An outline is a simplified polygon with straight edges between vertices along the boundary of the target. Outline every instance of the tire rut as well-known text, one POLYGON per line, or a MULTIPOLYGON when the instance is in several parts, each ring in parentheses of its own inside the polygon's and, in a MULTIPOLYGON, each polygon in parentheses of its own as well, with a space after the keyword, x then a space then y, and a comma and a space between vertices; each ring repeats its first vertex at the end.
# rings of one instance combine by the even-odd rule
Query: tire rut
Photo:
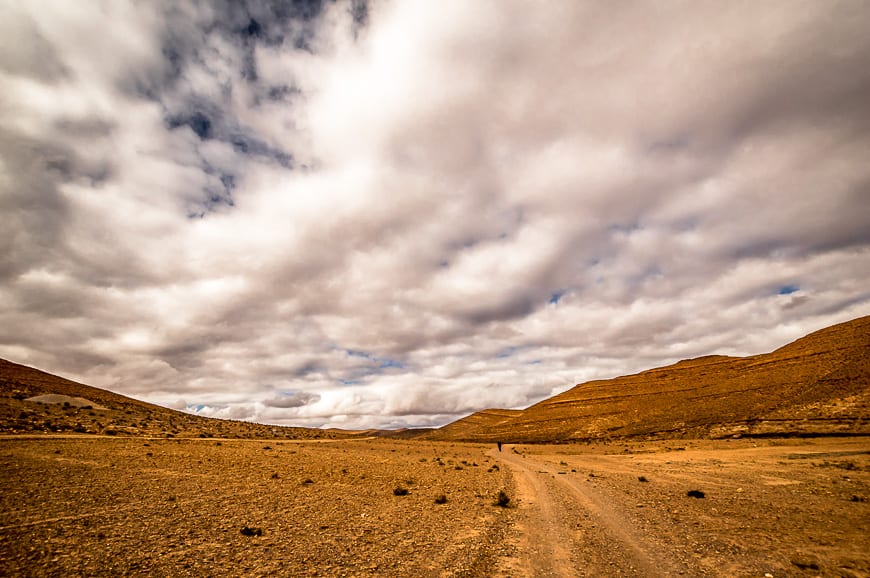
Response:
POLYGON ((515 476, 520 509, 524 511, 518 527, 517 559, 511 565, 516 574, 507 571, 507 575, 527 575, 556 577, 614 575, 654 577, 659 576, 673 576, 684 573, 665 561, 674 558, 665 552, 657 552, 653 544, 644 540, 633 532, 630 520, 609 504, 606 497, 571 476, 554 474, 552 464, 512 453, 512 448, 506 447, 506 452, 489 454, 505 463, 515 476))

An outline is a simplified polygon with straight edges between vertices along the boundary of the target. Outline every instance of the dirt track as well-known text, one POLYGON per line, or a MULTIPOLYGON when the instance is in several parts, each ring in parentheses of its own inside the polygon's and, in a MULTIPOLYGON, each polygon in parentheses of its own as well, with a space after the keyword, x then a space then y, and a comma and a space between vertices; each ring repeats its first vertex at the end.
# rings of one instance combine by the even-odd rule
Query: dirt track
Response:
POLYGON ((700 442, 601 447, 555 446, 505 447, 499 458, 514 471, 520 507, 515 558, 502 561, 502 575, 527 576, 870 576, 870 508, 866 502, 870 480, 870 449, 864 440, 757 445, 752 442, 700 442), (703 499, 687 496, 690 490, 703 492, 703 499))
POLYGON ((671 442, 619 445, 506 446, 501 454, 489 445, 376 441, 297 443, 242 440, 152 440, 137 438, 0 438, 0 575, 299 576, 742 576, 870 576, 870 448, 864 439, 799 442, 671 442), (500 488, 509 492, 512 507, 505 509, 492 504, 500 488), (689 490, 703 491, 703 499, 686 496, 689 490), (443 494, 446 504, 434 503, 443 494))

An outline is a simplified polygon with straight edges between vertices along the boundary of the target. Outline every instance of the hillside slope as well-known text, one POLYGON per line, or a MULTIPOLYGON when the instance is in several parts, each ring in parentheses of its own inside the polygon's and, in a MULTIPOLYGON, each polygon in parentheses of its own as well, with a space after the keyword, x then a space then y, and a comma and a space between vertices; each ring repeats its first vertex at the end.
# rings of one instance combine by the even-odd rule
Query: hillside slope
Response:
POLYGON ((708 356, 613 379, 587 382, 500 420, 492 419, 493 409, 478 413, 448 425, 424 437, 428 439, 476 441, 539 442, 631 437, 722 437, 738 435, 870 435, 870 317, 864 317, 815 332, 770 353, 747 357, 708 356))
POLYGON ((300 439, 349 437, 340 432, 303 428, 272 426, 247 422, 213 419, 189 414, 140 401, 98 388, 71 381, 39 370, 0 359, 0 433, 76 433, 186 437, 221 437, 300 439))

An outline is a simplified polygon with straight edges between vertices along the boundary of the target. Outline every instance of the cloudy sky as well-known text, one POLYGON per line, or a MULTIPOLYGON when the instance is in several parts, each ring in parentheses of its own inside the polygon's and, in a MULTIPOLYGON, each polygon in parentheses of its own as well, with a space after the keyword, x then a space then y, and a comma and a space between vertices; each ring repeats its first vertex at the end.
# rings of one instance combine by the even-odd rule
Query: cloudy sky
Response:
POLYGON ((510 0, 303 2, 2 0, 0 4, 0 356, 145 400, 206 415, 282 424, 354 428, 440 425, 486 407, 523 407, 589 379, 610 377, 712 353, 743 355, 769 351, 813 330, 870 313, 870 4, 863 1, 665 2, 522 2, 510 0))

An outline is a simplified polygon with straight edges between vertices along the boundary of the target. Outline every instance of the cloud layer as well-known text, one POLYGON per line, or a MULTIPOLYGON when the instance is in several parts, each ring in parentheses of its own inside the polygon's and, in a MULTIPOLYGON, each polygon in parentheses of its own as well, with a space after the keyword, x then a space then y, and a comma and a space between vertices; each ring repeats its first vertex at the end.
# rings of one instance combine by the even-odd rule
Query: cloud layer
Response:
POLYGON ((147 400, 212 416, 309 426, 382 427, 441 424, 486 406, 520 407, 592 378, 614 376, 693 356, 765 352, 822 326, 870 313, 870 35, 870 7, 864 2, 631 3, 420 2, 216 2, 6 3, 0 15, 0 356, 147 400))

